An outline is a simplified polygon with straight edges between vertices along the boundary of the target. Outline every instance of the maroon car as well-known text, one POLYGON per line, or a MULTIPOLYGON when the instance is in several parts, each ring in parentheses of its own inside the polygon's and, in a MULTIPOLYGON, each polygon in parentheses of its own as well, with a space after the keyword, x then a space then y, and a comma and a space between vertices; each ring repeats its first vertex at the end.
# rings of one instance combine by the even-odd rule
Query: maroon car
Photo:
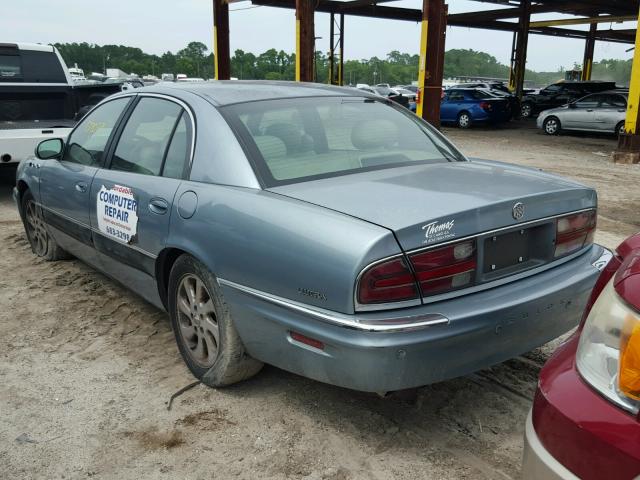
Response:
POLYGON ((527 418, 523 472, 524 479, 582 479, 586 480, 615 479, 640 479, 640 232, 622 243, 598 280, 579 329, 553 356, 542 370, 532 410, 527 418))

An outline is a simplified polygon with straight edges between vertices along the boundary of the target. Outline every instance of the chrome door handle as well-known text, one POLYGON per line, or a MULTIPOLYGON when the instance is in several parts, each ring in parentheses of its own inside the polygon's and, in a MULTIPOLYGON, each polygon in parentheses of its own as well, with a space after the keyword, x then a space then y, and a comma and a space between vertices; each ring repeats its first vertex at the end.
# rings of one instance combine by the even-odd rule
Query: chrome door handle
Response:
POLYGON ((81 193, 85 193, 87 189, 87 184, 84 182, 77 182, 75 185, 76 192, 77 191, 81 193))
POLYGON ((168 202, 164 199, 160 198, 155 198, 150 200, 148 209, 153 213, 160 215, 165 214, 168 210, 169 206, 168 202))

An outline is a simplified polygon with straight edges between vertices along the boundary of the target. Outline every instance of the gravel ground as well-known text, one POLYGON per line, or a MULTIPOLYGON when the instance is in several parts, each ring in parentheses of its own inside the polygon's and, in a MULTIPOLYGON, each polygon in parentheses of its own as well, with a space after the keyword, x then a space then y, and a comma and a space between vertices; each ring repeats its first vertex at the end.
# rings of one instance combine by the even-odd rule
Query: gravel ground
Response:
MULTIPOLYGON (((0 479, 67 478, 142 479, 146 478, 217 479, 506 479, 519 477, 524 421, 531 402, 539 369, 558 341, 506 363, 470 376, 418 389, 413 395, 382 398, 325 385, 270 367, 243 384, 219 390, 198 386, 177 398, 169 412, 166 404, 173 393, 193 381, 178 353, 165 315, 108 279, 77 261, 46 263, 32 256, 10 198, 10 181, 5 179, 0 188, 0 333, 0 479)), ((457 130, 445 128, 445 132, 467 155, 533 166, 572 177, 597 188, 601 199, 598 240, 609 248, 640 228, 637 206, 640 202, 640 166, 612 165, 607 156, 616 147, 613 138, 580 136, 545 137, 526 124, 525 128, 457 130)))

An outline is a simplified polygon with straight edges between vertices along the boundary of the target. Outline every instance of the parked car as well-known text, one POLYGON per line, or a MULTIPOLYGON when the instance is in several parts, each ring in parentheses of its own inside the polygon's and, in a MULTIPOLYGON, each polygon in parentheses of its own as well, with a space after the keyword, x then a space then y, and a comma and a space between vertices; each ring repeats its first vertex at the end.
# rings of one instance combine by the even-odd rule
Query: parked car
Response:
POLYGON ((479 82, 477 83, 465 83, 449 86, 448 89, 474 89, 487 92, 492 96, 500 98, 504 98, 508 100, 510 105, 510 113, 509 120, 520 111, 520 102, 517 96, 511 93, 506 85, 501 82, 479 82))
POLYGON ((616 89, 616 82, 586 81, 578 82, 560 82, 549 86, 539 91, 539 94, 529 94, 524 96, 521 102, 521 116, 525 118, 533 117, 537 115, 542 111, 562 106, 568 104, 589 94, 601 92, 616 89))
POLYGON ((475 123, 500 123, 508 121, 512 115, 510 104, 508 100, 503 98, 499 98, 485 91, 473 89, 463 89, 452 88, 444 90, 444 96, 441 103, 441 123, 454 123, 460 128, 469 128, 475 123))
POLYGON ((193 374, 209 386, 223 386, 252 376, 265 363, 321 381, 362 391, 383 392, 419 386, 462 375, 496 364, 539 346, 577 326, 607 250, 593 243, 597 202, 594 189, 539 171, 497 162, 467 159, 428 123, 390 101, 355 89, 282 82, 231 81, 193 84, 163 83, 112 96, 89 113, 64 141, 52 139, 38 145, 38 159, 20 164, 14 196, 34 253, 47 260, 61 259, 68 252, 127 286, 153 304, 168 311, 180 352, 193 374))
POLYGON ((619 134, 624 132, 628 95, 628 91, 615 90, 589 95, 562 107, 543 111, 538 117, 537 126, 549 135, 557 135, 563 130, 574 130, 611 133, 619 134))
POLYGON ((102 85, 91 82, 74 80, 58 51, 55 47, 48 45, 20 43, 0 43, 0 165, 15 165, 33 154, 35 148, 42 139, 63 137, 68 134, 82 113, 106 97, 121 90, 121 85, 102 85))
POLYGON ((619 246, 613 259, 600 275, 579 329, 549 360, 541 372, 532 410, 527 417, 523 466, 523 477, 528 480, 559 479, 568 480, 637 479, 640 474, 640 320, 640 234, 636 234, 619 246))
POLYGON ((417 93, 403 88, 393 88, 398 94, 403 96, 408 99, 408 107, 410 111, 415 112, 417 107, 416 103, 417 99, 417 93))

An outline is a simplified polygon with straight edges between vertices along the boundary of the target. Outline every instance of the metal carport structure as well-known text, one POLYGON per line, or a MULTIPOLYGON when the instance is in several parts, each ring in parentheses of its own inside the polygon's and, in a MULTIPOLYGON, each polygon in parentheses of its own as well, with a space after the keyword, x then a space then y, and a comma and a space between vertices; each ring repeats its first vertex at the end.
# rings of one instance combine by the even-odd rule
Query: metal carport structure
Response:
MULTIPOLYGON (((633 28, 603 29, 598 27, 604 23, 637 22, 640 16, 640 0, 473 0, 496 5, 496 9, 450 14, 444 0, 422 0, 422 10, 391 6, 396 0, 251 0, 251 4, 291 9, 296 11, 296 81, 313 81, 314 65, 314 12, 322 12, 331 14, 331 29, 330 74, 333 83, 343 85, 344 16, 349 15, 421 23, 419 74, 420 98, 416 113, 438 127, 444 61, 446 26, 452 26, 513 32, 511 63, 510 85, 519 97, 523 91, 528 41, 530 34, 582 39, 585 43, 583 66, 583 80, 589 80, 591 75, 595 42, 602 41, 636 45, 626 124, 627 135, 621 135, 619 159, 637 162, 640 158, 640 137, 638 133, 640 94, 640 38, 637 25, 633 28), (334 70, 335 48, 333 31, 335 16, 339 16, 338 68, 334 70), (532 15, 562 13, 563 18, 536 21, 532 15), (589 30, 581 30, 575 25, 589 25, 589 30)), ((230 79, 229 22, 229 0, 213 0, 215 70, 217 79, 230 79)))

